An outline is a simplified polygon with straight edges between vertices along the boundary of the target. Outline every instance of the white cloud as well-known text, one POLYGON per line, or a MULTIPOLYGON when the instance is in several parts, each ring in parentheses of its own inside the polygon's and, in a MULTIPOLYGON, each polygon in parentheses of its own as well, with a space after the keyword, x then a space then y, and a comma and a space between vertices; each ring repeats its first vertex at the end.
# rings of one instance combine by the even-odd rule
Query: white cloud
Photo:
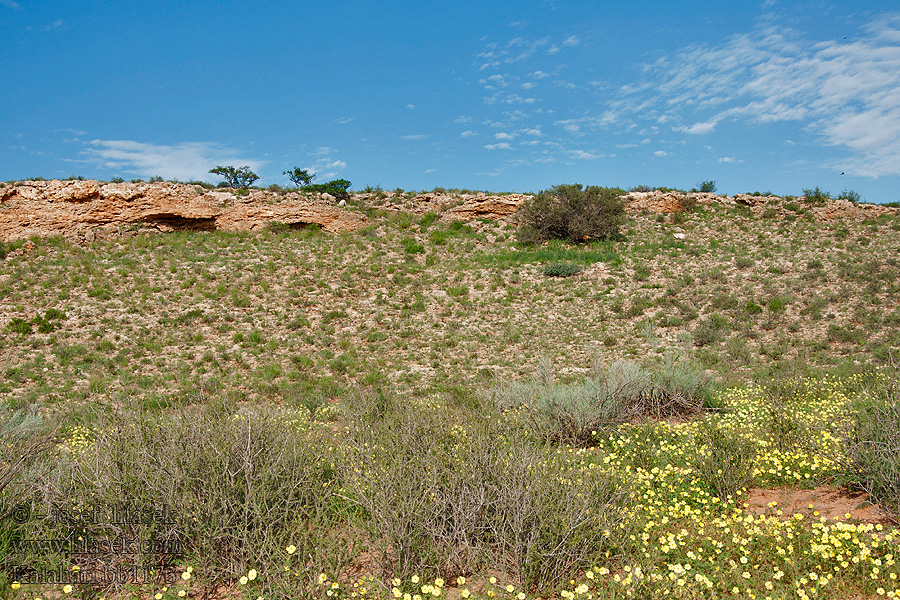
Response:
POLYGON ((729 157, 725 156, 727 157, 721 157, 718 159, 718 163, 723 164, 739 163, 743 163, 744 161, 743 160, 739 160, 733 157, 729 157))
POLYGON ((470 130, 466 130, 466 131, 461 132, 460 137, 465 138, 476 136, 479 135, 475 132, 470 130))
POLYGON ((347 124, 355 120, 355 117, 343 117, 341 118, 335 119, 334 122, 338 124, 347 124))
POLYGON ((705 134, 714 131, 718 121, 712 118, 711 120, 696 123, 690 126, 682 126, 672 127, 673 131, 695 135, 696 134, 705 134))
POLYGON ((500 143, 485 145, 484 148, 491 150, 511 150, 512 148, 510 144, 505 142, 500 143))
POLYGON ((672 127, 676 131, 689 134, 710 133, 720 121, 745 121, 755 123, 796 122, 817 137, 825 145, 844 149, 846 157, 839 162, 841 170, 850 174, 868 176, 900 175, 900 59, 900 13, 882 14, 851 41, 838 40, 812 41, 795 31, 776 27, 769 22, 749 33, 734 36, 720 46, 695 46, 671 58, 649 66, 646 72, 655 79, 649 89, 631 93, 656 95, 680 121, 695 124, 672 127))
POLYGON ((573 47, 578 46, 581 42, 579 36, 575 35, 571 35, 562 42, 562 46, 573 47))
POLYGON ((573 150, 568 152, 569 156, 576 159, 585 160, 592 160, 600 157, 599 155, 588 152, 581 150, 573 150))
POLYGON ((429 136, 426 134, 413 134, 411 135, 405 135, 401 136, 403 140, 411 141, 415 141, 427 139, 429 136))
POLYGON ((21 5, 11 0, 0 0, 0 5, 1 5, 14 10, 18 10, 21 9, 21 5))
POLYGON ((521 130, 523 131, 521 132, 527 135, 538 136, 539 136, 543 135, 541 129, 539 128, 529 128, 521 130))
POLYGON ((502 140, 513 140, 516 136, 517 135, 505 132, 499 132, 494 135, 495 139, 502 140))
POLYGON ((436 169, 432 168, 431 168, 424 170, 424 174, 429 174, 435 172, 436 169))
POLYGON ((536 79, 540 79, 548 77, 551 75, 540 70, 536 71, 529 74, 532 77, 536 79))
POLYGON ((664 157, 668 155, 668 154, 666 151, 658 150, 653 153, 653 155, 659 157, 664 157))
POLYGON ((455 123, 464 124, 474 121, 471 117, 460 115, 453 122, 455 123))
POLYGON ((159 176, 184 180, 195 179, 204 180, 210 177, 209 170, 219 165, 248 166, 253 170, 259 169, 266 162, 243 157, 236 151, 211 142, 184 142, 169 146, 151 144, 128 140, 102 140, 96 139, 89 142, 84 154, 91 160, 104 168, 120 170, 124 173, 128 173, 146 177, 159 176))
POLYGON ((407 104, 406 107, 408 110, 412 110, 415 109, 415 105, 411 104, 407 104))
POLYGON ((524 89, 530 89, 535 88, 536 84, 532 82, 526 82, 522 84, 521 83, 521 88, 524 89))

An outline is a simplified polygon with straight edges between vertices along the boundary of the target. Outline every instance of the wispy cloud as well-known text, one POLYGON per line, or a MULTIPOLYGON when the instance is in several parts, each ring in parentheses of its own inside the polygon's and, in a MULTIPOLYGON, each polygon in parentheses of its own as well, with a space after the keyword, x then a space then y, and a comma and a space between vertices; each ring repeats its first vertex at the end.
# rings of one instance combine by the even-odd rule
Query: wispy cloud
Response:
POLYGON ((426 134, 412 134, 410 135, 404 135, 400 137, 404 140, 411 141, 415 141, 427 139, 429 136, 426 134))
POLYGON ((466 130, 462 132, 461 131, 460 137, 465 138, 476 136, 479 134, 475 132, 470 130, 466 130))
POLYGON ((355 120, 355 117, 343 117, 341 118, 335 119, 334 122, 338 124, 347 124, 355 120))
POLYGON ((0 0, 0 5, 13 10, 20 10, 22 6, 12 0, 0 0))
POLYGON ((844 149, 848 155, 839 164, 841 170, 851 174, 875 177, 900 174, 900 58, 900 17, 900 13, 883 15, 874 21, 853 41, 836 40, 812 41, 797 32, 768 23, 749 33, 735 36, 720 46, 698 46, 650 66, 647 71, 654 83, 647 89, 624 90, 640 96, 647 92, 663 99, 663 109, 684 124, 673 126, 674 131, 687 134, 709 134, 722 121, 745 121, 759 123, 796 122, 818 137, 823 144, 844 149))
POLYGON ((249 166, 256 171, 266 162, 240 156, 239 152, 211 142, 185 142, 173 145, 158 145, 128 140, 104 140, 96 139, 89 142, 83 153, 89 160, 105 168, 146 177, 157 176, 187 180, 192 179, 209 179, 209 169, 219 165, 249 166))
POLYGON ((512 148, 510 144, 506 142, 502 142, 500 143, 485 145, 484 148, 490 150, 511 150, 512 148))

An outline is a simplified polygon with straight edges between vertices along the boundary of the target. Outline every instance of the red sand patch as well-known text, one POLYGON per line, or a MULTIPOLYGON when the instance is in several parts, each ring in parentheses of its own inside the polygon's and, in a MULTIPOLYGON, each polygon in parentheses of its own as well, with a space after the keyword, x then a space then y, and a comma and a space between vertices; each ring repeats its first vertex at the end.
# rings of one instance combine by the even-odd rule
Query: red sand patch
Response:
POLYGON ((810 490, 806 490, 786 487, 782 488, 757 488, 749 490, 746 498, 747 510, 755 514, 772 514, 779 509, 783 511, 783 515, 786 519, 797 512, 812 517, 825 517, 830 520, 848 521, 888 525, 894 525, 898 522, 883 509, 869 500, 868 493, 827 486, 820 486, 810 490), (778 503, 773 509, 767 505, 772 502, 778 503))

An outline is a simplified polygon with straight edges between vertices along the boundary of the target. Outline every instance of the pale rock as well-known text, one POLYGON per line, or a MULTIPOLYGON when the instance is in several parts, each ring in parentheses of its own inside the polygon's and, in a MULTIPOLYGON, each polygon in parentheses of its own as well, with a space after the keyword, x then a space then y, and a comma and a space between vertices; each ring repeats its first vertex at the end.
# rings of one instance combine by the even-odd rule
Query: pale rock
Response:
POLYGON ((0 189, 0 240, 6 241, 31 237, 60 235, 82 237, 85 230, 98 227, 114 228, 129 224, 142 224, 166 231, 181 229, 220 229, 232 231, 252 231, 264 229, 272 221, 294 224, 317 224, 329 232, 355 231, 368 226, 368 220, 364 215, 306 199, 299 195, 279 198, 274 192, 258 190, 235 205, 233 193, 221 191, 198 194, 194 186, 167 182, 106 184, 102 186, 96 181, 29 181, 0 189))

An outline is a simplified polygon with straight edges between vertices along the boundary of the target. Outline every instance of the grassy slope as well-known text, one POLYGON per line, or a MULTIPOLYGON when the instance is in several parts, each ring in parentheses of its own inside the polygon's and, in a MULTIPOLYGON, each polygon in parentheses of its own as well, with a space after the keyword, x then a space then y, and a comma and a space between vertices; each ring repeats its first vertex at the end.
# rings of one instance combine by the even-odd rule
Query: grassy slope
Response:
POLYGON ((381 213, 368 231, 340 236, 299 230, 253 236, 208 232, 128 235, 79 247, 61 240, 37 240, 33 251, 0 262, 0 321, 8 324, 0 348, 0 396, 15 405, 70 400, 147 406, 192 403, 221 393, 242 400, 264 400, 309 406, 340 395, 358 383, 390 383, 399 390, 425 391, 467 385, 484 377, 517 378, 533 372, 537 361, 548 357, 563 377, 581 377, 595 360, 644 359, 672 348, 684 351, 723 377, 747 379, 790 364, 827 365, 837 362, 885 362, 900 349, 900 261, 900 221, 886 219, 858 224, 755 219, 740 211, 699 211, 677 226, 654 215, 631 217, 623 242, 577 248, 559 245, 536 250, 515 246, 512 227, 479 222, 460 227, 436 223, 422 228, 414 215, 381 213), (586 266, 582 274, 568 279, 544 277, 541 267, 555 260, 571 260, 586 266), (64 311, 65 318, 49 318, 41 333, 38 320, 49 308, 64 311))

